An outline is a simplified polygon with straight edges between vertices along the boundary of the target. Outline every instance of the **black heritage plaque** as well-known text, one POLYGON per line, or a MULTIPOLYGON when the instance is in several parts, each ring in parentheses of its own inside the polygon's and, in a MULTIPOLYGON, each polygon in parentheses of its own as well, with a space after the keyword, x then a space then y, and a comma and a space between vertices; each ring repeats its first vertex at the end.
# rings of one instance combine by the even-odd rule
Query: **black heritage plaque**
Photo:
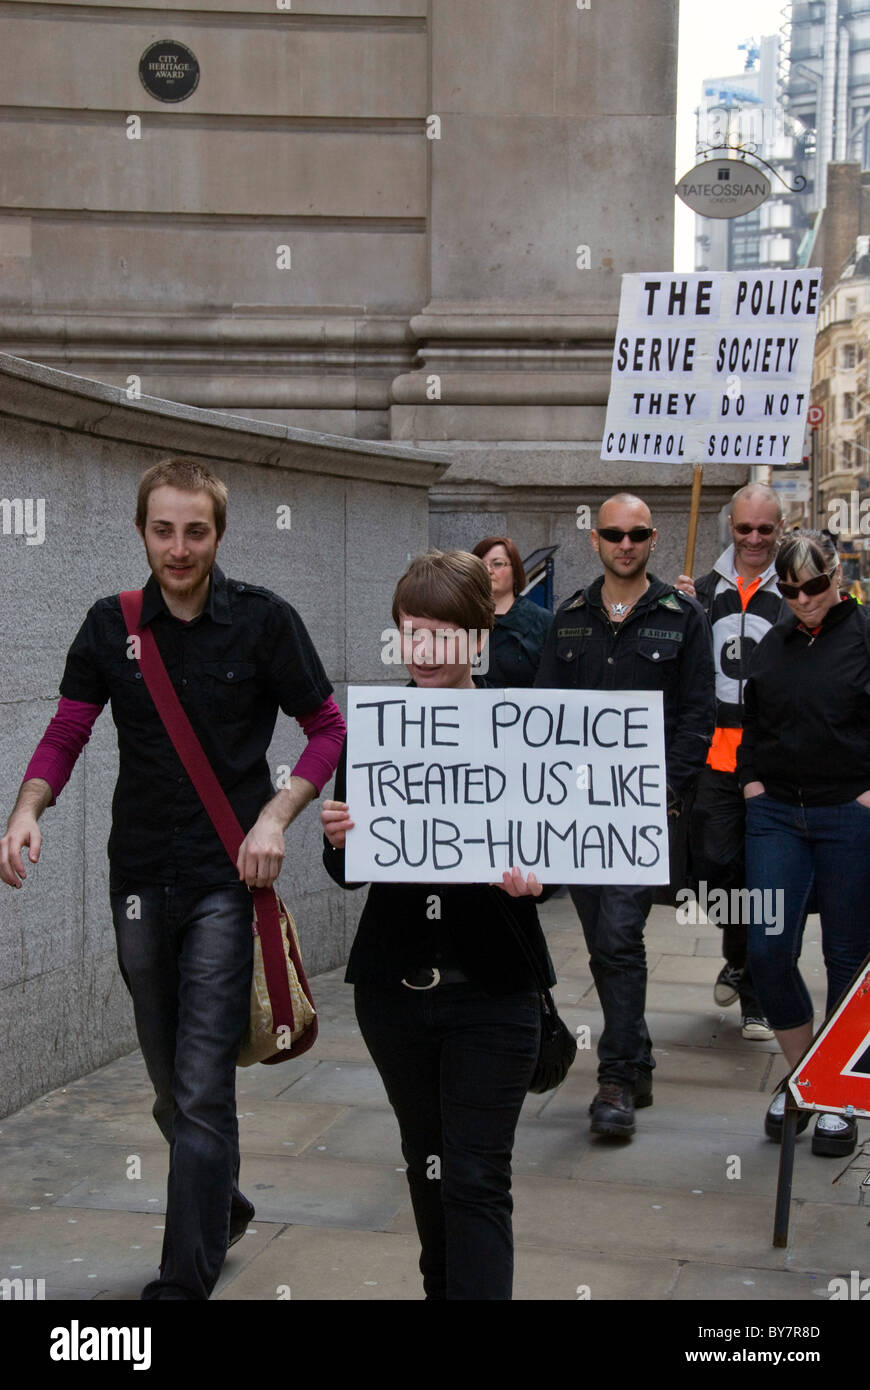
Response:
POLYGON ((143 54, 139 63, 139 76, 147 92, 158 100, 171 103, 183 101, 194 92, 199 82, 200 70, 198 60, 189 48, 175 40, 160 40, 149 46, 143 54))

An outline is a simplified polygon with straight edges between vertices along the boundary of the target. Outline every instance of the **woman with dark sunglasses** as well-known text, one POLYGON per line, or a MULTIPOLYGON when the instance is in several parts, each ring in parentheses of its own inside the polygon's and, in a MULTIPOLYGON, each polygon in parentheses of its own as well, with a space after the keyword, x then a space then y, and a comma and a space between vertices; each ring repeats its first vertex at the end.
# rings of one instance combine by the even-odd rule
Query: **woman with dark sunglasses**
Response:
MULTIPOLYGON (((841 567, 829 533, 797 530, 784 538, 775 560, 779 588, 792 614, 774 626, 755 651, 745 693, 744 734, 738 754, 738 775, 747 801, 746 869, 750 892, 749 959, 758 994, 791 1071, 814 1035, 813 1005, 797 965, 810 899, 818 905, 827 978, 826 1012, 830 1013, 870 950, 870 647, 865 613, 851 597, 840 598, 841 567)), ((823 1112, 817 1120, 812 1146, 813 1153, 840 1157, 854 1151, 858 1131, 854 1120, 823 1112)), ((785 1097, 782 1086, 767 1111, 765 1129, 770 1138, 781 1140, 785 1097)), ((798 1130, 806 1129, 811 1111, 799 1115, 798 1130)))

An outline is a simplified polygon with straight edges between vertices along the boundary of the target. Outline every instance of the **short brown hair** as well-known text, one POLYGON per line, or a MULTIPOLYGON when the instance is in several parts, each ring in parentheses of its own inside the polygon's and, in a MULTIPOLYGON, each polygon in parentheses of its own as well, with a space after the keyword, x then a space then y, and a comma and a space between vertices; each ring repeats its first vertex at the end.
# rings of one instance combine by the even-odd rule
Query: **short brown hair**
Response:
POLYGON ((526 584, 526 576, 522 560, 515 544, 510 538, 501 536, 485 537, 473 549, 472 553, 482 559, 484 555, 496 545, 501 545, 505 548, 512 567, 513 579, 513 592, 517 596, 526 584))
POLYGON ((489 575, 481 560, 468 552, 459 550, 444 552, 432 550, 413 560, 397 584, 392 605, 393 620, 398 628, 401 612, 410 617, 423 617, 446 621, 464 630, 491 631, 494 621, 494 603, 489 575))
POLYGON ((141 478, 137 495, 136 524, 139 529, 144 531, 147 518, 148 501, 152 491, 161 486, 170 486, 183 491, 206 491, 212 499, 217 539, 221 539, 226 529, 227 491, 226 485, 215 476, 197 459, 185 457, 173 457, 159 461, 147 469, 141 478))

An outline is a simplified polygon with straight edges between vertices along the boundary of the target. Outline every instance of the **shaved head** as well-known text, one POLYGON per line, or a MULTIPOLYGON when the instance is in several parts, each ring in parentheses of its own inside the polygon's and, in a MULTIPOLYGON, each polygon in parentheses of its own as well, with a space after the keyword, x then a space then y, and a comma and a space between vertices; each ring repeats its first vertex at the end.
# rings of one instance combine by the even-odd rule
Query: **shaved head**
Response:
POLYGON ((757 483, 749 483, 737 490, 733 495, 731 501, 731 515, 733 516, 735 505, 742 501, 761 501, 771 504, 776 510, 778 519, 782 518, 782 508, 778 494, 773 488, 757 483))
POLYGON ((772 564, 783 529, 781 502, 774 489, 760 484, 748 484, 735 492, 732 499, 729 522, 734 551, 734 562, 737 572, 745 579, 755 579, 772 564))
MULTIPOLYGON (((597 518, 597 527, 609 524, 603 519, 606 509, 624 505, 643 510, 644 518, 635 524, 651 525, 651 513, 646 503, 638 496, 625 492, 621 492, 605 500, 598 509, 597 518)), ((636 515, 640 516, 639 509, 636 515)))
POLYGON ((650 510, 642 499, 630 493, 619 493, 605 500, 599 509, 597 527, 590 532, 590 540, 600 559, 606 573, 618 582, 644 575, 651 551, 655 543, 656 533, 652 527, 650 510), (641 541, 632 541, 629 532, 651 530, 650 537, 641 541), (613 541, 600 534, 602 530, 620 531, 623 539, 613 541))

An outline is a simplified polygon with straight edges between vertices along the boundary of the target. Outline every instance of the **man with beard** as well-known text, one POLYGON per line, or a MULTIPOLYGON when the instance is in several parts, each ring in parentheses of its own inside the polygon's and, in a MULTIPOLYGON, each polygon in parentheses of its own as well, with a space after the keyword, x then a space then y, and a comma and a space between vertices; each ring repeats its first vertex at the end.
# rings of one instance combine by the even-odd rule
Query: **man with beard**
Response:
POLYGON ((166 731, 142 676, 117 593, 92 606, 68 653, 58 709, 28 767, 0 849, 0 879, 19 889, 42 847, 38 819, 60 794, 103 706, 109 701, 118 733, 119 765, 109 844, 111 902, 120 968, 132 997, 139 1043, 156 1093, 153 1116, 171 1147, 166 1220, 160 1274, 141 1294, 147 1300, 205 1300, 214 1288, 229 1244, 241 1237, 255 1210, 238 1188, 239 1152, 235 1092, 235 1064, 248 1021, 252 967, 252 887, 269 887, 279 875, 284 854, 284 830, 334 773, 345 728, 319 657, 297 612, 269 590, 226 578, 214 561, 226 524, 226 487, 197 460, 179 458, 152 465, 140 482, 135 520, 152 574, 143 592, 140 628, 150 628, 172 684, 246 835, 233 865, 166 731), (309 741, 286 786, 275 794, 266 759, 279 708, 299 721, 309 741))
MULTIPOLYGON (((676 587, 698 599, 707 613, 713 629, 717 716, 712 746, 698 781, 689 834, 693 879, 706 884, 706 891, 722 889, 732 903, 732 890, 745 888, 745 803, 736 772, 738 746, 742 736, 744 690, 753 650, 776 622, 788 616, 789 608, 778 592, 774 559, 783 528, 781 504, 772 488, 751 483, 734 492, 729 519, 732 543, 715 563, 714 570, 695 581, 681 574, 676 587)), ((725 959, 714 985, 714 1002, 723 1007, 740 1000, 742 1036, 749 1040, 770 1040, 774 1036, 756 994, 747 962, 747 921, 727 915, 717 923, 723 928, 722 953, 725 959)))
MULTIPOLYGON (((677 816, 705 761, 715 722, 711 636, 706 619, 698 603, 646 571, 657 537, 648 506, 639 498, 623 492, 603 502, 590 540, 602 563, 604 574, 574 595, 557 611, 536 679, 536 688, 661 691, 663 696, 668 812, 677 816)), ((628 1138, 635 1132, 634 1108, 652 1105, 652 1044, 644 1017, 647 974, 643 929, 654 897, 650 886, 575 885, 569 889, 584 930, 592 972, 605 1020, 598 1048, 598 1092, 590 1107, 593 1133, 628 1138)))

